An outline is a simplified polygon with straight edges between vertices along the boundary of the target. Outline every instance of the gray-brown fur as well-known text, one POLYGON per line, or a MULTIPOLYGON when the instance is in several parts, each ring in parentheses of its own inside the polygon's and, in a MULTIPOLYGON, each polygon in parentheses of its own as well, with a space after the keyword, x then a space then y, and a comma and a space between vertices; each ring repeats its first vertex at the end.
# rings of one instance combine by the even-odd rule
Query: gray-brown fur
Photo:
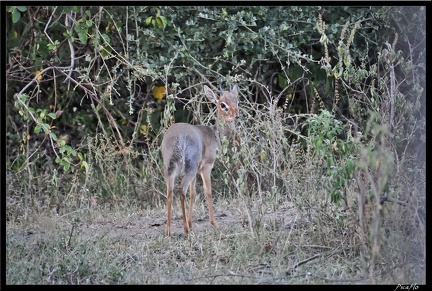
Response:
POLYGON ((165 171, 165 176, 175 175, 176 176, 183 176, 189 173, 197 173, 198 169, 202 168, 202 164, 205 163, 213 164, 215 160, 216 149, 220 147, 220 139, 215 127, 212 127, 200 125, 193 125, 185 123, 176 123, 169 128, 165 134, 162 144, 162 149, 165 171))
MULTIPOLYGON (((192 209, 195 192, 196 176, 199 172, 202 178, 204 189, 208 204, 210 222, 215 228, 216 224, 213 211, 210 174, 216 158, 216 151, 220 146, 220 140, 218 126, 193 125, 185 123, 176 123, 169 127, 164 136, 162 143, 162 152, 164 167, 164 176, 167 187, 167 199, 168 215, 166 233, 169 237, 170 233, 171 209, 173 192, 176 177, 183 177, 180 187, 180 196, 185 234, 187 235, 192 226, 192 209), (187 223, 184 199, 189 185, 190 191, 190 203, 187 223)), ((221 122, 222 126, 227 122, 233 125, 233 121, 238 115, 238 87, 236 86, 230 92, 225 91, 219 96, 206 86, 204 86, 204 90, 208 99, 217 105, 218 113, 218 118, 221 122)), ((228 131, 233 131, 232 125, 228 128, 222 128, 224 134, 228 131)))

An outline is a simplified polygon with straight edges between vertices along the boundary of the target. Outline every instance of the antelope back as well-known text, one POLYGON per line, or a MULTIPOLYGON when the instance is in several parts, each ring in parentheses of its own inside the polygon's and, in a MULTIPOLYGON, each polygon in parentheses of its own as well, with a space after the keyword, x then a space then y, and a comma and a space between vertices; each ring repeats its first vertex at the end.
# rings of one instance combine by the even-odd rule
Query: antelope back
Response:
POLYGON ((165 175, 171 176, 172 175, 177 176, 185 174, 191 171, 195 173, 201 168, 203 163, 208 163, 213 164, 216 157, 216 149, 220 147, 219 135, 215 127, 211 127, 199 125, 193 125, 186 123, 175 123, 166 131, 162 144, 162 154, 164 159, 165 175))

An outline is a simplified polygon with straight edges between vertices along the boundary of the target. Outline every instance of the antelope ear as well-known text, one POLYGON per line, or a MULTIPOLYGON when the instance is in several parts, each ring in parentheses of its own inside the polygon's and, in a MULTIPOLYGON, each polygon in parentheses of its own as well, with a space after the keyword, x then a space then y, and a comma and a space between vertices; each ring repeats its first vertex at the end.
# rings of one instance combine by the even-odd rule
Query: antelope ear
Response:
POLYGON ((218 103, 219 97, 218 95, 213 92, 213 90, 211 90, 208 86, 204 85, 204 89, 206 97, 212 102, 216 104, 218 103))
POLYGON ((231 93, 237 96, 238 94, 238 85, 236 84, 231 91, 231 93))

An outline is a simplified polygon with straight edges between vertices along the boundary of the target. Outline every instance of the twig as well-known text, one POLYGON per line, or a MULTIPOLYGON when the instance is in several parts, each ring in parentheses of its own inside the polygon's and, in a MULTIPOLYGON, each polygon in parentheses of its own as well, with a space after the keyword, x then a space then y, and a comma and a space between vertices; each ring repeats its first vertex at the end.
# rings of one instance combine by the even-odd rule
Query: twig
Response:
POLYGON ((58 7, 56 6, 51 14, 50 18, 49 18, 44 30, 44 33, 45 35, 51 43, 52 44, 54 43, 50 37, 49 36, 47 32, 46 32, 50 23, 51 23, 52 18, 55 12, 58 7))
POLYGON ((333 248, 328 246, 312 245, 302 245, 302 247, 318 248, 332 249, 333 248))
MULTIPOLYGON (((390 87, 390 105, 391 103, 390 112, 390 123, 392 127, 394 127, 394 123, 395 105, 395 97, 396 83, 396 79, 395 75, 394 66, 393 64, 390 64, 390 82, 391 80, 390 87)), ((390 44, 387 43, 389 48, 391 48, 390 44)))
MULTIPOLYGON (((63 82, 64 83, 66 83, 66 81, 71 79, 71 75, 75 64, 75 53, 73 45, 71 41, 70 41, 68 37, 67 40, 69 45, 70 51, 71 57, 70 55, 71 61, 70 66, 72 70, 70 70, 66 78, 63 82)), ((68 27, 69 25, 69 17, 71 17, 71 13, 67 13, 65 17, 65 26, 68 27)), ((72 32, 72 27, 71 30, 72 32)), ((74 20, 73 18, 72 20, 74 20)))
POLYGON ((193 68, 193 70, 195 70, 201 77, 202 78, 207 81, 210 86, 212 87, 214 91, 218 91, 218 88, 215 87, 202 73, 201 75, 201 71, 200 73, 197 69, 193 68))
POLYGON ((286 272, 287 274, 291 274, 292 271, 301 265, 302 265, 308 262, 318 258, 324 255, 320 253, 317 254, 311 257, 299 262, 288 268, 286 272))

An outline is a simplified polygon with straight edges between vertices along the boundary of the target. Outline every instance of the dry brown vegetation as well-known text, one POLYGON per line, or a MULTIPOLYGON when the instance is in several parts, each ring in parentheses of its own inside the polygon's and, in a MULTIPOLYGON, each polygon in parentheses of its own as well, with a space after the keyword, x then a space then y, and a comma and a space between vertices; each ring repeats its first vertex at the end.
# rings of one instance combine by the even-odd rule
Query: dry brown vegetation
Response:
MULTIPOLYGON (((193 212, 193 229, 189 238, 184 238, 179 199, 175 196, 173 209, 172 238, 165 237, 166 211, 160 153, 157 148, 147 153, 137 153, 127 160, 116 158, 109 142, 103 139, 86 144, 93 159, 89 159, 90 170, 85 173, 42 175, 36 177, 8 173, 8 179, 17 181, 8 185, 7 210, 7 281, 14 284, 296 284, 310 283, 349 284, 384 283, 389 284, 425 283, 425 199, 424 170, 386 172, 392 161, 384 159, 387 152, 374 148, 383 157, 374 157, 373 167, 380 160, 380 171, 367 168, 357 170, 355 179, 344 190, 344 200, 339 204, 332 203, 325 185, 322 162, 310 152, 297 152, 291 147, 286 156, 282 155, 283 141, 276 139, 274 147, 263 148, 269 139, 259 145, 251 138, 264 129, 273 134, 276 126, 265 119, 242 133, 242 139, 256 146, 241 147, 239 152, 230 152, 233 148, 229 147, 225 156, 221 156, 215 168, 213 178, 216 220, 219 227, 214 232, 208 221, 207 207, 200 179, 197 188, 198 195, 193 212), (387 187, 392 198, 375 205, 373 187, 387 187), (227 165, 229 157, 235 162, 241 161, 239 168, 230 173, 227 165), (21 193, 32 187, 34 195, 23 198, 21 193), (371 196, 363 192, 367 187, 371 192, 371 196), (243 155, 241 160, 234 158, 236 154, 243 155), (28 178, 19 182, 19 176, 28 178), (262 158, 261 152, 270 155, 262 158), (245 175, 246 165, 250 170, 245 175), (382 179, 389 181, 383 185, 382 179)), ((360 153, 366 160, 371 153, 360 153)), ((240 122, 244 127, 244 117, 240 122)))

